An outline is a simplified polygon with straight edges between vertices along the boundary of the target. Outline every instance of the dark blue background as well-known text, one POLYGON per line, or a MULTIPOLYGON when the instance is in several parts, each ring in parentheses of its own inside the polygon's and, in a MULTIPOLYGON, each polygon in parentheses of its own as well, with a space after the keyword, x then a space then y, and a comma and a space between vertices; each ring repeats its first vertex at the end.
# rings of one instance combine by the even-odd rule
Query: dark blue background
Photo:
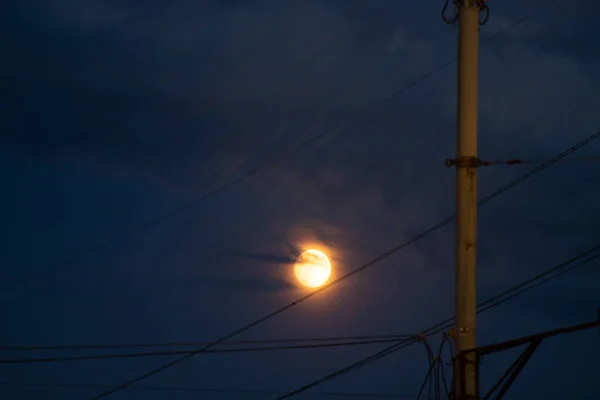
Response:
MULTIPOLYGON (((104 344, 213 340, 306 293, 295 284, 286 257, 314 242, 330 249, 337 277, 454 212, 454 174, 442 161, 455 153, 455 64, 357 120, 346 129, 297 152, 286 153, 305 140, 347 122, 355 113, 456 56, 456 27, 443 24, 439 16, 442 1, 197 1, 21 0, 0 6, 0 179, 3 189, 0 199, 0 280, 5 288, 32 274, 46 273, 20 289, 3 291, 1 345, 104 344), (284 161, 137 235, 64 267, 63 260, 118 236, 283 154, 284 161)), ((600 128, 600 90, 597 3, 561 0, 482 47, 480 79, 480 150, 483 158, 549 158, 600 128)), ((453 224, 244 335, 240 339, 406 333, 415 332, 453 314, 453 224)), ((483 299, 585 249, 600 240, 598 163, 565 163, 551 168, 481 209, 479 228, 479 297, 483 299)), ((374 347, 198 356, 142 383, 151 386, 251 389, 287 392, 378 350, 374 347)), ((487 313, 479 319, 479 343, 487 343, 595 318, 600 299, 598 264, 592 264, 487 313)), ((512 389, 512 399, 600 398, 599 332, 588 332, 546 341, 512 389)), ((101 389, 30 387, 13 383, 118 385, 166 362, 166 358, 1 366, 2 399, 86 399, 101 389)), ((314 391, 416 394, 427 367, 423 349, 415 346, 323 385, 314 391)), ((490 1, 491 19, 481 32, 483 41, 543 4, 542 0, 490 1)), ((112 399, 263 398, 274 395, 126 390, 112 399)), ((494 167, 481 170, 480 191, 483 196, 524 172, 524 167, 494 167)), ((483 369, 486 384, 502 372, 516 352, 489 357, 483 369)), ((596 143, 575 156, 599 154, 596 143)))

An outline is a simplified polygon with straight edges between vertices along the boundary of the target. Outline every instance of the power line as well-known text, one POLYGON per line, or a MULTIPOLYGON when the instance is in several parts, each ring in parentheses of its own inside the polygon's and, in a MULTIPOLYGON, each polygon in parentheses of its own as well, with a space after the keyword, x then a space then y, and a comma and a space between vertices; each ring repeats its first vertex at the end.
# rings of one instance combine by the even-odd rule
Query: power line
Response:
MULTIPOLYGON (((566 273, 584 265, 596 259, 600 258, 600 253, 592 256, 589 255, 600 250, 600 244, 591 248, 568 260, 561 263, 498 294, 493 296, 478 304, 477 314, 480 314, 517 297, 532 289, 541 285, 566 273), (584 259, 578 263, 571 266, 572 262, 584 259), (545 280, 541 279, 549 275, 553 275, 545 280)), ((339 376, 355 370, 418 342, 418 338, 406 340, 388 347, 317 380, 279 397, 275 400, 283 400, 304 392, 314 387, 331 380, 339 376)), ((428 337, 449 329, 454 325, 454 316, 438 323, 423 331, 423 336, 428 337)))
MULTIPOLYGON (((592 255, 594 253, 600 251, 600 243, 570 259, 562 262, 544 271, 539 274, 520 283, 478 304, 478 314, 500 305, 508 301, 544 284, 593 261, 600 257, 600 254, 592 255)), ((453 326, 454 322, 453 317, 440 322, 424 332, 434 331, 437 333, 453 326)))
MULTIPOLYGON (((472 55, 476 57, 477 53, 477 42, 478 34, 477 21, 481 26, 486 22, 489 15, 489 9, 485 4, 481 5, 474 3, 464 7, 465 11, 468 10, 469 22, 470 27, 472 27, 475 35, 473 40, 467 40, 469 33, 461 28, 461 42, 459 46, 464 44, 467 47, 473 52, 465 56, 466 53, 460 54, 461 60, 472 55), (479 14, 484 8, 488 11, 484 21, 478 20, 479 14)), ((396 344, 388 348, 380 351, 371 356, 361 360, 343 369, 339 370, 334 373, 316 381, 278 398, 277 400, 282 400, 293 396, 325 381, 333 378, 354 369, 381 358, 393 352, 397 349, 404 345, 402 344, 396 344)), ((457 146, 461 147, 461 140, 465 139, 462 148, 463 152, 459 147, 459 154, 457 160, 447 160, 446 162, 449 167, 456 163, 458 167, 462 161, 461 156, 476 151, 476 146, 471 145, 476 142, 476 134, 470 138, 465 130, 459 127, 459 145, 457 146)), ((474 319, 476 311, 474 305, 475 298, 473 294, 469 300, 471 302, 462 308, 457 306, 457 313, 455 317, 457 323, 464 325, 461 321, 467 321, 466 324, 470 329, 474 328, 475 324, 471 323, 474 319)), ((476 196, 473 190, 469 191, 468 187, 465 192, 467 197, 461 197, 459 194, 458 202, 459 200, 458 206, 459 208, 464 205, 470 210, 464 214, 470 214, 465 217, 465 221, 469 222, 468 220, 474 216, 476 208, 475 204, 479 204, 481 201, 469 202, 476 199, 468 198, 469 193, 476 196), (461 204, 460 202, 462 198, 463 202, 461 204)), ((471 369, 466 373, 468 383, 465 390, 470 394, 476 393, 476 383, 472 376, 468 376, 470 371, 471 373, 473 368, 472 362, 471 365, 466 365, 471 369)), ((461 109, 460 105, 464 105, 474 99, 477 103, 477 97, 476 90, 471 90, 469 94, 470 97, 459 95, 459 103, 461 102, 464 104, 459 104, 459 113, 461 109)), ((458 282, 457 290, 461 289, 461 282, 465 283, 462 289, 469 289, 474 288, 474 279, 464 279, 456 281, 458 282)), ((466 243, 475 239, 473 224, 470 227, 470 231, 458 238, 466 243)), ((419 398, 428 380, 430 383, 430 396, 431 394, 431 381, 430 377, 432 372, 434 372, 435 364, 431 363, 427 376, 419 393, 419 398)), ((509 189, 512 185, 507 186, 509 187, 504 188, 497 192, 486 198, 485 201, 495 197, 497 194, 509 189)), ((476 78, 475 81, 475 86, 471 85, 472 81, 460 87, 459 89, 468 88, 467 92, 474 87, 476 87, 476 78)), ((460 351, 466 350, 464 345, 467 341, 465 337, 465 340, 460 340, 456 343, 461 346, 460 351)), ((473 72, 477 71, 476 66, 473 71, 466 69, 461 69, 458 74, 473 72)), ((473 185, 475 181, 472 174, 468 183, 465 179, 463 183, 473 185)), ((448 0, 446 0, 446 4, 442 11, 442 15, 445 21, 448 22, 444 14, 444 12, 448 4, 448 0)), ((474 259, 472 258, 469 261, 473 261, 468 265, 473 269, 469 272, 474 272, 474 259)), ((460 177, 466 177, 467 172, 463 164, 463 174, 458 177, 460 182, 460 177)), ((463 221, 461 213, 459 213, 457 220, 459 224, 463 221)), ((475 343, 474 340, 470 340, 471 345, 467 345, 467 348, 474 347, 475 343)), ((526 179, 531 175, 524 177, 516 182, 516 184, 526 179)), ((475 164, 480 160, 476 157, 472 157, 475 164)), ((459 250, 458 256, 468 254, 464 252, 460 253, 460 248, 459 250)), ((551 165, 554 161, 548 163, 544 163, 544 166, 551 165)), ((465 376, 464 366, 460 368, 465 376)), ((476 123, 476 118, 469 121, 467 121, 476 123)), ((459 247, 465 243, 459 243, 458 246, 459 247)), ((458 8, 463 8, 461 3, 458 8)), ((474 339, 473 334, 469 338, 474 339)), ((456 15, 454 19, 455 20, 459 17, 456 15)), ((461 391, 465 391, 463 389, 457 388, 461 391)), ((534 175, 537 171, 532 171, 534 175)), ((409 345, 409 340, 405 344, 409 345)), ((461 21, 463 16, 461 12, 461 21)), ((551 1, 548 4, 555 2, 551 1)), ((479 165, 472 165, 476 167, 479 165)), ((459 81, 461 80, 459 76, 459 81)))
POLYGON ((415 338, 411 340, 407 340, 397 344, 395 344, 377 352, 372 355, 362 359, 348 366, 338 370, 326 376, 301 387, 291 392, 289 392, 277 398, 277 400, 282 400, 296 395, 306 391, 314 387, 331 380, 341 375, 345 374, 382 358, 399 350, 418 342, 415 338))
MULTIPOLYGON (((183 392, 225 393, 248 395, 277 395, 282 393, 281 391, 271 390, 247 389, 208 388, 168 387, 170 386, 136 386, 128 389, 139 391, 172 392, 176 391, 183 392)), ((309 396, 318 396, 356 398, 373 398, 394 399, 398 400, 407 399, 414 399, 415 396, 387 393, 364 393, 342 392, 313 392, 306 395, 309 396)), ((107 385, 85 384, 63 384, 32 382, 0 382, 1 386, 17 386, 28 387, 51 388, 91 389, 106 389, 112 387, 107 385)))
MULTIPOLYGON (((367 169, 375 171, 379 174, 390 173, 397 173, 402 167, 390 162, 380 161, 375 161, 375 162, 364 159, 339 159, 335 162, 345 165, 354 166, 359 166, 363 170, 367 169)), ((516 159, 496 159, 491 161, 478 159, 474 161, 478 167, 495 166, 501 165, 512 166, 517 166, 535 164, 541 164, 550 161, 550 158, 538 159, 525 159, 520 158, 516 159)), ((561 164, 567 163, 572 164, 593 163, 600 162, 600 155, 592 155, 585 157, 573 157, 562 161, 561 164)), ((445 162, 453 164, 449 166, 453 166, 456 161, 452 159, 449 159, 445 162)))
MULTIPOLYGON (((494 301, 488 300, 489 303, 481 310, 481 312, 499 305, 538 287, 563 275, 587 264, 599 258, 600 258, 600 254, 595 254, 576 264, 567 267, 567 262, 559 268, 555 267, 545 272, 538 277, 536 279, 535 283, 525 287, 518 286, 521 288, 501 299, 494 301)), ((595 247, 600 250, 600 245, 595 247)), ((578 260, 585 257, 577 257, 578 260)), ((586 252, 586 256, 590 253, 586 252)))
MULTIPOLYGON (((63 350, 105 349, 142 348, 177 347, 186 347, 206 345, 213 342, 168 342, 156 343, 134 344, 108 344, 86 345, 65 345, 43 346, 8 346, 0 347, 0 351, 40 351, 63 350)), ((404 338, 413 336, 414 335, 402 334, 396 335, 391 334, 387 335, 371 335, 349 336, 326 337, 316 338, 296 338, 274 339, 231 341, 219 344, 221 346, 242 345, 265 344, 288 343, 294 343, 340 341, 372 340, 385 339, 404 338)))
POLYGON ((513 27, 520 24, 543 11, 548 8, 555 3, 560 0, 549 0, 531 11, 530 13, 524 15, 520 18, 514 21, 504 29, 501 29, 484 41, 487 42, 495 39, 502 34, 513 27))
MULTIPOLYGON (((305 301, 346 279, 372 266, 389 257, 454 221, 455 217, 451 216, 419 234, 413 238, 405 242, 400 244, 329 283, 278 309, 236 330, 212 343, 197 349, 177 359, 167 363, 103 393, 91 399, 98 400, 156 374, 223 342, 236 336, 280 314, 305 301)), ((572 147, 564 151, 545 163, 533 169, 487 196, 478 201, 478 204, 482 205, 530 178, 596 139, 600 136, 599 130, 572 147)))
MULTIPOLYGON (((200 353, 245 331, 269 319, 308 299, 347 278, 375 264, 392 255, 432 232, 439 229, 452 221, 454 216, 429 230, 406 243, 400 245, 377 257, 369 262, 326 285, 287 305, 249 324, 214 342, 160 367, 108 391, 101 394, 93 399, 100 399, 149 377, 200 353)), ((482 202, 488 201, 526 179, 556 162, 563 157, 557 157, 553 161, 548 162, 510 184, 482 200, 482 202)), ((398 93, 396 93, 362 112, 355 115, 350 121, 352 121, 357 117, 376 108, 398 93)), ((255 174, 262 168, 258 167, 236 180, 232 181, 234 183, 255 174)), ((159 222, 166 217, 175 214, 172 212, 160 217, 154 221, 159 222)), ((298 147, 298 149, 302 148, 305 144, 309 144, 321 138, 319 136, 298 147)), ((228 183, 211 193, 217 192, 226 188, 228 183)), ((564 157, 577 149, 573 148, 566 152, 564 157)), ((137 233, 137 229, 127 234, 127 236, 137 233)), ((152 222, 143 227, 148 227, 155 224, 152 222)), ((325 132, 321 137, 335 131, 325 132)), ((197 200, 187 205, 194 204, 197 200)), ((114 243, 114 240, 108 243, 114 243)))
MULTIPOLYGON (((165 356, 188 354, 190 350, 180 350, 178 351, 167 351, 139 353, 127 353, 60 357, 30 358, 0 359, 0 364, 46 363, 51 362, 64 362, 115 359, 165 356)), ((256 352, 283 350, 314 349, 318 349, 340 347, 346 347, 362 345, 368 345, 384 343, 396 342, 402 339, 402 336, 394 339, 365 340, 361 341, 332 343, 314 344, 277 346, 218 349, 207 349, 204 353, 222 354, 229 353, 256 352)))
MULTIPOLYGON (((356 113, 343 123, 334 128, 313 137, 301 143, 291 150, 282 152, 280 156, 271 161, 258 166, 244 174, 213 189, 209 190, 202 195, 188 202, 181 204, 170 211, 155 218, 138 227, 132 229, 117 237, 93 247, 89 248, 65 261, 53 269, 40 272, 28 276, 18 281, 9 287, 2 288, 2 292, 17 289, 39 278, 58 273, 79 260, 98 252, 103 251, 126 239, 151 228, 163 221, 189 209, 199 203, 212 196, 217 195, 234 185, 246 180, 257 174, 266 168, 279 163, 291 154, 298 152, 328 136, 344 131, 358 119, 380 107, 386 103, 455 63, 458 58, 453 58, 401 87, 380 100, 356 113)), ((481 46, 484 46, 506 32, 559 0, 550 0, 527 15, 498 31, 492 36, 482 42, 481 46)))
MULTIPOLYGON (((477 160, 476 163, 480 166, 507 165, 512 166, 512 165, 535 164, 546 163, 550 159, 508 159, 506 160, 492 160, 494 161, 477 160)), ((600 161, 600 156, 589 156, 587 157, 573 158, 565 161, 571 163, 592 162, 596 162, 600 161)), ((447 161, 454 164, 454 160, 449 160, 447 161)))
MULTIPOLYGON (((523 282, 509 289, 490 298, 479 305, 478 314, 497 306, 520 295, 586 264, 600 257, 600 253, 592 256, 589 255, 600 250, 600 245, 598 245, 523 282), (587 256, 591 256, 574 265, 569 265, 587 256)), ((387 338, 379 340, 367 340, 356 342, 329 343, 314 345, 298 345, 229 349, 223 349, 207 350, 206 353, 227 353, 261 351, 299 349, 307 349, 362 345, 396 342, 400 339, 410 337, 414 339, 416 335, 384 335, 376 336, 367 336, 349 337, 351 338, 387 338)), ((186 351, 171 351, 167 352, 139 353, 90 356, 81 356, 54 358, 22 359, 0 359, 0 364, 29 363, 73 361, 124 358, 130 358, 186 354, 186 351)), ((308 339, 281 339, 269 341, 265 340, 238 342, 239 343, 269 343, 307 341, 340 340, 340 338, 312 338, 308 339)), ((453 318, 445 321, 444 329, 453 323, 453 318)), ((165 344, 152 345, 155 346, 164 346, 165 344)), ((149 346, 147 345, 129 345, 133 346, 149 346)), ((349 338, 341 338, 343 341, 349 338)), ((50 347, 55 350, 58 347, 50 347)), ((23 347, 30 350, 30 347, 23 347)), ((67 348, 77 348, 72 346, 67 348)), ((224 344, 233 344, 229 342, 224 344)))

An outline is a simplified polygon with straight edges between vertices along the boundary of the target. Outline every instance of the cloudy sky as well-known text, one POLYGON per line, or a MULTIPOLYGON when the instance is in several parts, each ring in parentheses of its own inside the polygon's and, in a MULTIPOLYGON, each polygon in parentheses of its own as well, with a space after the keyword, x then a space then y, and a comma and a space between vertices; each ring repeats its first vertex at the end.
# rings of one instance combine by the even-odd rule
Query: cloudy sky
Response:
MULTIPOLYGON (((440 20, 442 0, 417 2, 402 0, 184 0, 139 2, 128 0, 20 0, 0 7, 0 110, 1 246, 2 346, 157 343, 214 340, 308 293, 292 277, 290 259, 310 245, 327 249, 339 277, 454 213, 454 172, 443 165, 455 152, 456 64, 438 69, 455 58, 457 28, 440 20), (360 112, 419 79, 416 84, 367 113, 360 112)), ((546 0, 492 0, 490 21, 481 30, 479 128, 482 159, 548 159, 600 129, 600 63, 596 1, 556 1, 544 9, 546 0)), ((241 340, 415 333, 453 314, 454 225, 449 225, 389 258, 237 337, 241 340)), ((483 300, 600 242, 599 162, 566 162, 549 168, 481 208, 479 226, 478 297, 483 300)), ((111 399, 263 399, 288 392, 386 347, 381 344, 358 347, 253 353, 199 355, 144 381, 140 386, 268 391, 253 393, 123 390, 111 399)), ((593 319, 600 304, 598 264, 592 263, 481 315, 477 341, 484 344, 593 319)), ((103 391, 99 388, 76 388, 69 385, 117 386, 173 359, 166 357, 0 366, 2 399, 87 399, 103 391)), ((600 398, 600 365, 589 355, 600 354, 597 330, 545 341, 511 391, 515 399, 600 398)), ((416 395, 427 369, 425 351, 416 345, 312 389, 305 398, 330 398, 319 392, 416 395)), ((527 171, 529 166, 494 166, 480 170, 480 193, 484 196, 527 171)), ((518 353, 510 352, 488 357, 482 371, 487 387, 518 353)), ((1 352, 1 358, 73 355, 77 353, 1 352)), ((573 158, 599 155, 600 140, 575 153, 573 158)))

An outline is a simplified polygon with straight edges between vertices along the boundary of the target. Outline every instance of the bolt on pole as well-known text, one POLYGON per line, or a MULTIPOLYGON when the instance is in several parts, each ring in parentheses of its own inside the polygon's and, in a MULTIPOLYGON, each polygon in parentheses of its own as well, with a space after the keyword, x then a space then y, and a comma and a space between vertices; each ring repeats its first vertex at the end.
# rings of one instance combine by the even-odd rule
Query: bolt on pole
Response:
POLYGON ((455 400, 477 399, 477 375, 475 355, 471 352, 463 353, 462 352, 476 347, 476 283, 477 175, 477 165, 471 161, 477 160, 478 67, 479 17, 482 0, 462 0, 457 2, 459 31, 458 40, 458 85, 456 195, 456 276, 455 280, 456 312, 456 322, 455 337, 458 356, 454 362, 455 400))

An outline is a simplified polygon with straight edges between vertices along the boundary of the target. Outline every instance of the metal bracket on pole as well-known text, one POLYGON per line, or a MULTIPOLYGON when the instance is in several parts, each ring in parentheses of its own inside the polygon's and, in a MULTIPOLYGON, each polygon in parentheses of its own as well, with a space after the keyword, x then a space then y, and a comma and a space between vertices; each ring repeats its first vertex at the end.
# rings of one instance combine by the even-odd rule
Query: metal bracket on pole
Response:
POLYGON ((461 157, 453 159, 449 158, 445 160, 445 164, 447 168, 455 167, 460 168, 458 167, 469 168, 477 168, 482 166, 486 166, 490 165, 490 162, 482 160, 477 157, 461 157))

